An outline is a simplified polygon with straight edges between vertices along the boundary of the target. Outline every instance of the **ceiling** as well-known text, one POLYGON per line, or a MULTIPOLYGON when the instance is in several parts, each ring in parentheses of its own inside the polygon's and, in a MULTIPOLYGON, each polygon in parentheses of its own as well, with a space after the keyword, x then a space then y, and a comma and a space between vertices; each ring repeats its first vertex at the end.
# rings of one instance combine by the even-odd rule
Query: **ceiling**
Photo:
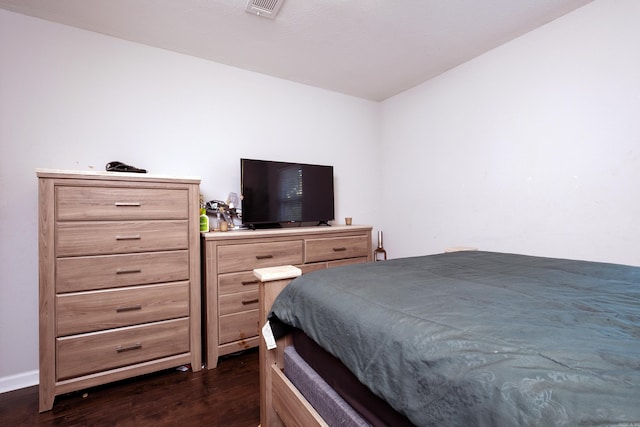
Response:
POLYGON ((274 20, 245 12, 248 0, 0 0, 0 8, 33 16, 160 48, 166 49, 257 72, 370 100, 380 101, 408 89, 588 3, 593 0, 285 0, 274 20))

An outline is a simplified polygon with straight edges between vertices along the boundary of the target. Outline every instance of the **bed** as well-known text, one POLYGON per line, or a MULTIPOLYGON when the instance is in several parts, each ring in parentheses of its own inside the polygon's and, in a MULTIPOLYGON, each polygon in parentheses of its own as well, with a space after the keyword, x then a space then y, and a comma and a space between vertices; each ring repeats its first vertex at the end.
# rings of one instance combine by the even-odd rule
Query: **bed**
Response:
POLYGON ((268 350, 265 339, 261 340, 261 426, 266 427, 282 425, 336 425, 326 421, 286 375, 294 332, 301 333, 336 359, 365 387, 415 426, 496 426, 527 425, 552 426, 597 425, 640 426, 640 267, 479 251, 468 251, 400 259, 328 269, 306 274, 291 281, 286 278, 260 284, 261 319, 270 319, 264 333, 273 332, 279 340, 276 349, 268 350))

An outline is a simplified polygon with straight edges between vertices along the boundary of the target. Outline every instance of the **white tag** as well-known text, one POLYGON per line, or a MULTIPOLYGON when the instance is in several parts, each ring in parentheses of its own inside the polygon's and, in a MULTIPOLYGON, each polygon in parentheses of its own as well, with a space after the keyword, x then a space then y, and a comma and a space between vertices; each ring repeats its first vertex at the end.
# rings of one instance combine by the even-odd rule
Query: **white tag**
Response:
POLYGON ((263 337, 265 340, 266 346, 268 350, 271 350, 276 348, 276 343, 269 321, 267 321, 263 327, 262 329, 262 333, 263 337))

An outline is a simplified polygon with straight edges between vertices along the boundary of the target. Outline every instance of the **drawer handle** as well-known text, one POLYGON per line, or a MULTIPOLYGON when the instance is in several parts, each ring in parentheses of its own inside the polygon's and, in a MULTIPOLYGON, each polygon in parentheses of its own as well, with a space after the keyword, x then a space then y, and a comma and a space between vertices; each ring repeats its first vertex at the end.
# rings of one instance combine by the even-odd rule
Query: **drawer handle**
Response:
POLYGON ((335 252, 340 252, 345 251, 348 249, 345 247, 336 247, 338 248, 333 248, 334 253, 335 252))
POLYGON ((141 349, 142 348, 142 344, 141 343, 137 343, 132 345, 126 346, 120 346, 116 347, 116 351, 117 353, 121 353, 129 351, 141 349))
POLYGON ((116 236, 115 238, 120 241, 123 240, 140 240, 142 236, 138 235, 132 235, 130 236, 116 236))
POLYGON ((140 310, 142 309, 142 306, 139 304, 136 305, 120 307, 116 308, 116 312, 120 313, 122 312, 126 312, 140 310))
POLYGON ((244 286, 253 285, 258 283, 260 281, 256 280, 251 280, 253 281, 243 281, 240 283, 244 286))
POLYGON ((142 269, 138 268, 131 268, 129 269, 118 269, 116 270, 116 274, 125 274, 136 273, 140 273, 142 269))
POLYGON ((243 300, 242 303, 243 305, 247 305, 254 304, 259 302, 259 300, 257 297, 256 299, 248 300, 243 300))
POLYGON ((115 206, 118 207, 140 207, 142 203, 138 202, 115 202, 115 206))
POLYGON ((256 255, 256 259, 260 260, 267 259, 272 259, 273 257, 273 255, 256 255))

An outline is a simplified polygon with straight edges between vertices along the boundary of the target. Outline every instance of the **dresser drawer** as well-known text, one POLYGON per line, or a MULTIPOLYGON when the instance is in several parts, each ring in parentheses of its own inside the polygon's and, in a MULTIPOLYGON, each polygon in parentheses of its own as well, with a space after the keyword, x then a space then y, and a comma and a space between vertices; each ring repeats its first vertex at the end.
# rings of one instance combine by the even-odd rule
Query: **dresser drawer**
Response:
POLYGON ((302 263, 302 240, 297 240, 293 241, 272 242, 264 243, 256 243, 241 245, 224 245, 218 247, 218 273, 223 273, 245 271, 250 271, 256 268, 260 268, 276 266, 302 263))
POLYGON ((250 311, 220 316, 219 321, 219 344, 250 338, 258 335, 258 323, 259 315, 258 310, 252 310, 250 311))
POLYGON ((220 296, 241 292, 250 291, 258 291, 258 279, 254 276, 252 271, 249 272, 233 273, 222 274, 218 276, 218 291, 220 296))
POLYGON ((368 242, 368 236, 354 236, 350 237, 323 238, 315 239, 309 239, 305 240, 305 263, 311 262, 326 261, 349 258, 360 257, 367 257, 369 249, 368 242))
POLYGON ((58 221, 115 220, 148 219, 188 219, 188 191, 184 189, 142 188, 102 187, 59 186, 56 189, 56 209, 58 221))
POLYGON ((70 256, 93 255, 184 249, 188 249, 188 220, 176 221, 139 221, 117 222, 66 222, 57 224, 58 237, 56 243, 56 252, 59 257, 70 256))
POLYGON ((150 285, 127 288, 56 295, 57 329, 57 336, 61 336, 120 327, 182 317, 189 315, 189 282, 180 282, 170 284, 150 285))
POLYGON ((257 310, 259 305, 259 294, 257 288, 255 291, 251 291, 219 296, 219 309, 220 315, 230 314, 243 312, 249 310, 257 310))
POLYGON ((143 362, 162 357, 189 352, 189 319, 177 319, 167 321, 106 331, 61 338, 56 339, 57 363, 56 379, 60 380, 143 362))
POLYGON ((56 259, 56 292, 58 293, 118 287, 185 280, 189 279, 189 254, 187 250, 180 250, 168 252, 157 252, 65 258, 56 259))

